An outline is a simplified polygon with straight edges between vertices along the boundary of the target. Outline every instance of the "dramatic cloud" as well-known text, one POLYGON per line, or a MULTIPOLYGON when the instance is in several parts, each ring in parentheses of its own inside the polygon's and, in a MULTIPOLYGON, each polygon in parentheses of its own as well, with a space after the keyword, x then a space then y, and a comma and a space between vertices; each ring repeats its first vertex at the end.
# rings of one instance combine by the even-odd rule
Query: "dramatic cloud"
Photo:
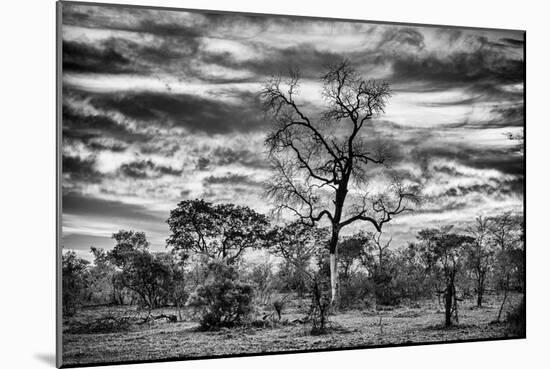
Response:
POLYGON ((158 165, 154 163, 150 160, 141 160, 122 164, 119 169, 120 173, 125 176, 132 178, 138 179, 142 179, 160 177, 164 175, 175 176, 181 175, 183 171, 167 166, 158 165))
POLYGON ((261 118, 258 101, 249 94, 240 97, 241 105, 236 105, 186 94, 174 94, 143 93, 139 94, 130 94, 100 95, 92 98, 91 104, 99 108, 117 111, 133 119, 157 122, 182 127, 190 131, 200 131, 208 133, 223 133, 233 131, 250 131, 265 128, 265 124, 261 118))
POLYGON ((63 104, 62 115, 63 244, 83 252, 90 246, 112 247, 111 234, 123 227, 146 231, 154 249, 163 249, 168 230, 165 222, 170 210, 182 199, 202 198, 214 202, 233 202, 266 213, 272 208, 264 194, 264 185, 271 172, 263 143, 271 122, 261 110, 257 93, 268 78, 299 67, 301 79, 296 100, 312 119, 320 119, 325 107, 319 78, 327 65, 347 57, 365 78, 388 80, 393 92, 384 116, 367 123, 362 139, 370 145, 384 143, 392 153, 392 170, 404 178, 423 185, 423 208, 393 220, 388 228, 397 244, 411 240, 419 229, 427 225, 448 224, 463 227, 477 215, 522 210, 524 187, 524 158, 522 148, 508 137, 521 134, 524 126, 524 36, 522 32, 327 21, 298 18, 155 10, 131 7, 63 4, 62 25, 63 104))

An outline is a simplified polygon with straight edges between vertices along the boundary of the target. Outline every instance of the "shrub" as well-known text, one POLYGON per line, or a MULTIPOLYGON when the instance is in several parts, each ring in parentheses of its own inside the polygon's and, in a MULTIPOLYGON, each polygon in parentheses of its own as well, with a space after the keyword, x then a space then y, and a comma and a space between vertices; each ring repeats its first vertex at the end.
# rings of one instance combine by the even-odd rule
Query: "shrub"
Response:
POLYGON ((376 273, 374 277, 375 291, 376 301, 378 305, 395 306, 400 303, 401 296, 397 293, 395 283, 393 276, 390 272, 383 270, 376 273))
POLYGON ((203 284, 199 285, 189 297, 188 305, 191 306, 200 317, 201 327, 205 329, 234 326, 242 322, 243 318, 251 312, 252 308, 253 290, 251 285, 238 280, 238 275, 234 267, 222 261, 211 261, 208 265, 208 276, 203 284))
POLYGON ((355 273, 347 280, 342 282, 340 286, 339 296, 340 298, 340 308, 363 308, 367 302, 370 293, 374 288, 373 283, 367 275, 362 273, 355 273))

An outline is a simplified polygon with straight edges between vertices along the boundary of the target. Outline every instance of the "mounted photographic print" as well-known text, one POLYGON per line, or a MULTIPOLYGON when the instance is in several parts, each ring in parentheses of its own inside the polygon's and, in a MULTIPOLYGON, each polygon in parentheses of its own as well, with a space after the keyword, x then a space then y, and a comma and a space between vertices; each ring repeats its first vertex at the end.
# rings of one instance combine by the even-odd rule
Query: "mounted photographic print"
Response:
POLYGON ((525 338, 525 31, 472 28, 72 2, 59 2, 58 9, 58 364, 63 367, 269 354, 517 338, 525 338))

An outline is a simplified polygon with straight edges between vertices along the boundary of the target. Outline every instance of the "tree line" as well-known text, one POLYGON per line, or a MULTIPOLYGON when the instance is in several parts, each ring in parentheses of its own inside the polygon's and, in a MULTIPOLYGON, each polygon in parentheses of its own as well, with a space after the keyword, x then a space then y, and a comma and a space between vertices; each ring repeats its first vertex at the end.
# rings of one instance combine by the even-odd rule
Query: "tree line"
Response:
MULTIPOLYGON (((333 297, 331 279, 331 229, 307 225, 297 221, 282 225, 271 225, 268 217, 247 207, 230 204, 213 204, 203 200, 181 201, 171 212, 167 221, 171 232, 164 252, 153 252, 143 232, 121 230, 113 235, 114 247, 109 251, 91 247, 93 263, 80 258, 72 251, 63 253, 63 314, 70 317, 81 307, 97 304, 142 306, 150 315, 153 308, 175 306, 179 320, 183 306, 194 308, 205 328, 240 323, 258 305, 271 303, 279 320, 287 298, 307 298, 310 302, 306 316, 322 331, 332 306, 333 297), (275 257, 276 262, 250 263, 243 256, 247 249, 265 250, 275 257), (274 292, 285 298, 270 298, 274 292)), ((393 248, 391 237, 380 232, 360 232, 342 237, 338 242, 339 256, 337 267, 340 277, 336 293, 340 308, 364 308, 371 304, 390 305, 436 298, 444 308, 444 321, 447 326, 459 321, 459 301, 475 296, 476 304, 481 307, 488 292, 497 292, 502 298, 496 321, 500 319, 510 291, 524 291, 524 238, 522 217, 511 212, 491 217, 480 216, 466 229, 458 230, 451 226, 421 229, 412 242, 393 248)))

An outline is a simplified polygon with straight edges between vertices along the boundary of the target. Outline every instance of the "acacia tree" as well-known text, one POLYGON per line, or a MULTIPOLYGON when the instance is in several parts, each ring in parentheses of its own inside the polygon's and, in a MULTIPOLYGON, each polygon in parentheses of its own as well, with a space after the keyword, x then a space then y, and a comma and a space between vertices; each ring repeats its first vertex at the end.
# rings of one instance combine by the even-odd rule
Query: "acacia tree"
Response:
POLYGON ((378 232, 396 215, 413 209, 411 205, 418 200, 418 186, 408 185, 391 174, 384 192, 369 192, 367 185, 372 178, 370 168, 375 166, 385 169, 389 168, 390 151, 388 145, 367 135, 368 122, 382 114, 392 91, 387 83, 363 79, 346 59, 340 63, 328 66, 326 73, 321 76, 322 88, 326 109, 311 118, 306 108, 295 99, 298 93, 300 77, 298 70, 291 70, 289 79, 285 82, 280 75, 269 79, 261 91, 260 96, 265 113, 273 118, 273 128, 266 138, 265 143, 268 148, 268 155, 275 173, 268 184, 267 195, 275 204, 275 212, 290 212, 302 222, 312 226, 324 220, 330 224, 331 236, 329 244, 331 284, 331 301, 334 306, 337 293, 338 277, 337 256, 340 231, 354 222, 363 221, 371 223, 378 232))
POLYGON ((210 258, 223 259, 230 263, 236 260, 245 249, 261 246, 269 223, 267 217, 245 206, 239 206, 232 204, 222 204, 214 205, 201 199, 183 201, 178 204, 177 208, 171 211, 167 222, 172 233, 167 241, 168 246, 172 246, 176 251, 180 250, 187 253, 193 252, 205 255, 210 258))
POLYGON ((468 228, 468 232, 475 240, 466 251, 467 263, 469 268, 473 271, 475 280, 477 299, 477 306, 481 308, 485 289, 487 275, 491 269, 493 262, 494 252, 490 236, 490 225, 489 218, 481 216, 478 216, 475 221, 474 225, 468 228))

